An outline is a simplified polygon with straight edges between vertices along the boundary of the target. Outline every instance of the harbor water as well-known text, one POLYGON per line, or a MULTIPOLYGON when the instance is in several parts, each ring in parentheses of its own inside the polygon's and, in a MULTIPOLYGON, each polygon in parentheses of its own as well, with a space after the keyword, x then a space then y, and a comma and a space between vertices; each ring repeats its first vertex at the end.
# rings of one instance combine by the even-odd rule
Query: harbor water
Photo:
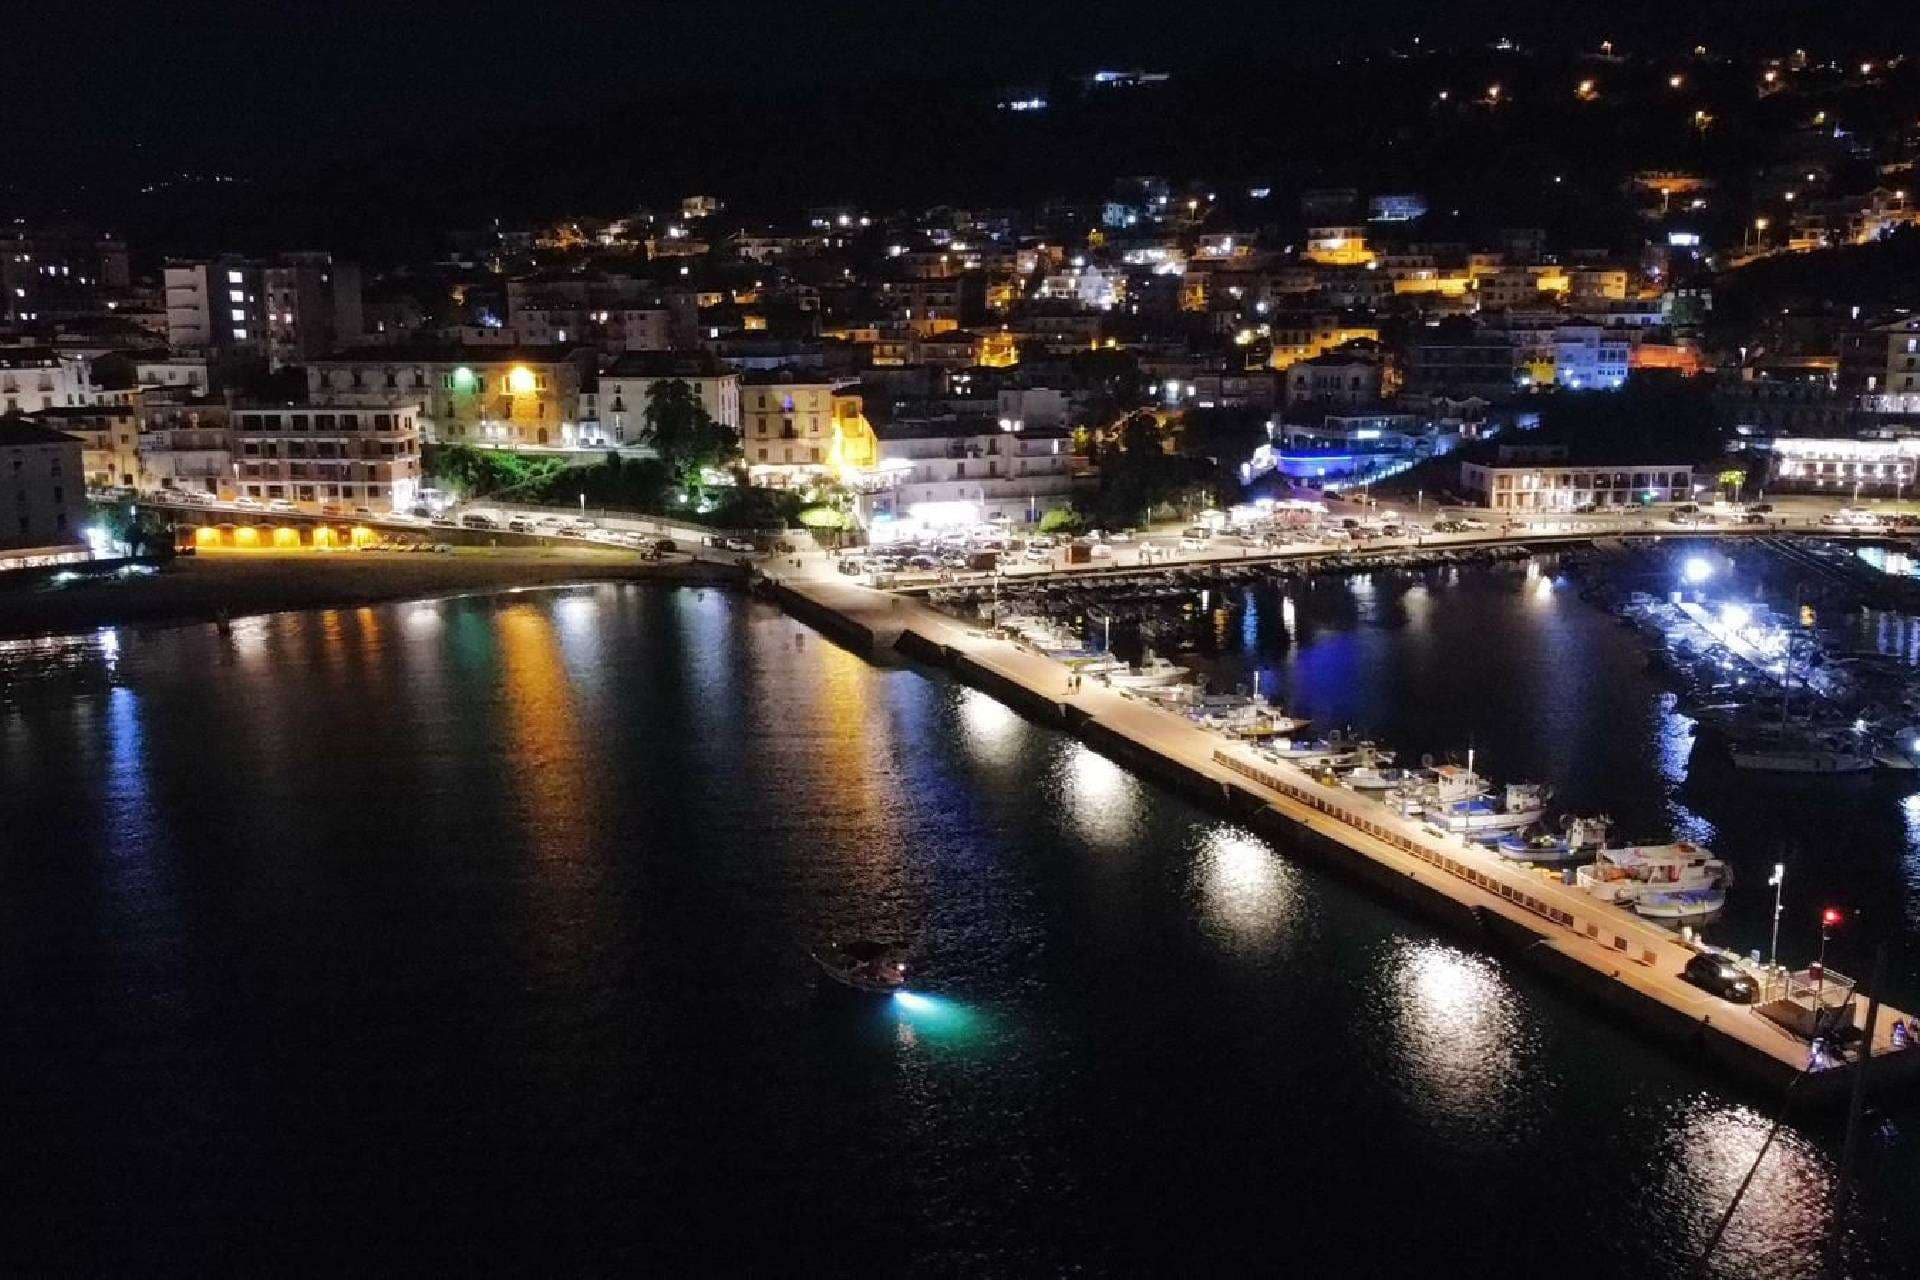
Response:
MULTIPOLYGON (((1765 1138, 1771 1107, 1565 990, 1263 841, 935 671, 870 665, 766 605, 718 591, 613 585, 265 618, 0 646, 0 1131, 7 1136, 0 1251, 17 1270, 700 1269, 950 1274, 1175 1271, 1384 1274, 1440 1264, 1477 1275, 1681 1274, 1693 1263, 1765 1138), (911 948, 914 998, 862 1005, 823 995, 807 947, 846 935, 898 938, 911 948)), ((1224 689, 1252 679, 1323 726, 1353 725, 1412 758, 1473 747, 1482 773, 1553 784, 1558 807, 1611 813, 1623 835, 1690 835, 1727 857, 1740 877, 1715 940, 1765 947, 1773 860, 1790 863, 1782 954, 1807 959, 1821 904, 1892 915, 1906 938, 1888 993, 1910 1008, 1920 999, 1920 781, 1756 783, 1699 750, 1627 631, 1538 562, 1254 586, 1208 615, 1193 663, 1224 689)), ((1831 1118, 1804 1116, 1781 1132, 1714 1259, 1720 1275, 1799 1277, 1816 1268, 1830 1228, 1839 1135, 1831 1118)), ((1920 1105, 1893 1098, 1870 1117, 1848 1273, 1908 1275, 1920 1248, 1920 1105)), ((1827 958, 1848 973, 1865 969, 1843 933, 1827 958)))

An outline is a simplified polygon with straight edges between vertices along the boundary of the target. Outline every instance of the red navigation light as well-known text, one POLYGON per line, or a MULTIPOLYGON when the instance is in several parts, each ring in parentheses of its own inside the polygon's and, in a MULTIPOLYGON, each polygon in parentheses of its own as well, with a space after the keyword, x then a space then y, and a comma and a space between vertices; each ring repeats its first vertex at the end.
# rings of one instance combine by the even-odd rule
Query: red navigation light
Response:
POLYGON ((1829 907, 1822 912, 1822 920, 1823 926, 1831 927, 1839 925, 1842 920, 1842 914, 1838 909, 1829 907))

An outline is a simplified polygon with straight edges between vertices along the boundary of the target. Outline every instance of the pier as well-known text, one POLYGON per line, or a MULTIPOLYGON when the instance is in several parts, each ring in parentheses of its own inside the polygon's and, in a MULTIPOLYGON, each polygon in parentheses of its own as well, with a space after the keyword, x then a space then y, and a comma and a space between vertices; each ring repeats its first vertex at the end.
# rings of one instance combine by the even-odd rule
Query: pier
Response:
MULTIPOLYGON (((1560 978, 1712 1068, 1767 1090, 1793 1087, 1798 1101, 1830 1103, 1846 1097, 1859 1058, 1812 1066, 1809 1041, 1751 1005, 1729 1003, 1687 982, 1680 973, 1695 951, 1667 928, 1623 908, 1600 902, 1547 872, 1511 862, 1459 836, 1442 834, 1355 790, 1318 780, 1298 767, 1270 759, 1147 699, 1090 681, 1074 688, 1066 663, 938 612, 913 596, 870 588, 825 571, 769 579, 766 588, 790 612, 874 661, 897 655, 946 667, 958 678, 1046 723, 1060 727, 1123 764, 1220 809, 1297 856, 1312 858, 1368 882, 1443 924, 1481 939, 1489 948, 1560 978)), ((1920 1045, 1896 1048, 1891 1027, 1912 1015, 1883 1004, 1869 1050, 1875 1087, 1920 1079, 1920 1045)), ((1864 1028, 1863 1000, 1851 1007, 1855 1027, 1864 1028)))

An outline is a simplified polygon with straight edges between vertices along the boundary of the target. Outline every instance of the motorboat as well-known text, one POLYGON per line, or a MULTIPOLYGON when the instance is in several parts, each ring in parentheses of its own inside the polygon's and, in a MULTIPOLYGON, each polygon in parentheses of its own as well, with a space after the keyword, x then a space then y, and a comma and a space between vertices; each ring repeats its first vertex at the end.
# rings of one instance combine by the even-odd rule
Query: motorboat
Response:
POLYGON ((1543 830, 1529 835, 1519 831, 1508 832, 1493 844, 1495 849, 1506 860, 1542 865, 1565 865, 1590 859, 1603 845, 1612 820, 1603 817, 1570 817, 1566 819, 1563 832, 1556 834, 1543 830))
POLYGON ((1123 671, 1110 671, 1104 677, 1112 687, 1124 689, 1142 689, 1159 688, 1184 682, 1190 673, 1188 668, 1170 662, 1149 649, 1140 664, 1123 671))
POLYGON ((1238 738, 1254 740, 1290 737, 1309 727, 1311 721, 1289 715, 1263 697, 1256 695, 1252 697, 1209 695, 1196 700, 1190 713, 1197 723, 1238 738))
POLYGON ((1461 800, 1426 804, 1422 811, 1428 821, 1448 832, 1467 835, 1483 832, 1514 831, 1537 823, 1544 814, 1550 789, 1540 784, 1509 784, 1498 799, 1480 795, 1461 800))
POLYGON ((904 952, 894 944, 873 940, 854 940, 832 943, 809 953, 824 975, 842 988, 867 995, 888 996, 905 990, 907 968, 904 952))
POLYGON ((1600 901, 1628 907, 1640 915, 1667 920, 1692 920, 1713 914, 1723 908, 1732 876, 1727 864, 1699 845, 1684 840, 1668 844, 1596 850, 1594 862, 1575 869, 1575 886, 1600 901))

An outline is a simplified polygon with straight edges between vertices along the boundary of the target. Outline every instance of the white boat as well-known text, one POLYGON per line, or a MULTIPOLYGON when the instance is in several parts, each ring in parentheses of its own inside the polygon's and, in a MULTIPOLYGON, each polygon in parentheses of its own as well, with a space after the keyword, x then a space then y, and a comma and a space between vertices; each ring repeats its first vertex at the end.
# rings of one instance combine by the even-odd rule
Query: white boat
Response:
POLYGON ((1493 845, 1501 857, 1513 861, 1544 865, 1560 865, 1589 859, 1603 846, 1612 820, 1602 817, 1570 817, 1565 820, 1565 829, 1559 836, 1544 831, 1530 837, 1519 832, 1509 833, 1493 845))
POLYGON ((1104 677, 1112 687, 1124 689, 1142 689, 1159 688, 1183 682, 1190 674, 1189 669, 1170 662, 1149 650, 1139 666, 1123 671, 1111 671, 1104 677))
POLYGON ((1427 803, 1422 810, 1426 819, 1442 829, 1453 833, 1471 835, 1483 832, 1515 831, 1538 822, 1545 813, 1548 789, 1541 784, 1510 784, 1498 800, 1482 795, 1445 803, 1427 803))
POLYGON ((1354 756, 1357 745, 1335 738, 1303 740, 1282 736, 1272 740, 1265 748, 1267 754, 1276 759, 1303 767, 1324 766, 1337 767, 1354 756))
POLYGON ((1709 915, 1723 908, 1732 876, 1726 864, 1704 848, 1685 840, 1669 844, 1597 850, 1594 862, 1575 870, 1575 886, 1600 901, 1628 907, 1650 918, 1685 920, 1709 915))

